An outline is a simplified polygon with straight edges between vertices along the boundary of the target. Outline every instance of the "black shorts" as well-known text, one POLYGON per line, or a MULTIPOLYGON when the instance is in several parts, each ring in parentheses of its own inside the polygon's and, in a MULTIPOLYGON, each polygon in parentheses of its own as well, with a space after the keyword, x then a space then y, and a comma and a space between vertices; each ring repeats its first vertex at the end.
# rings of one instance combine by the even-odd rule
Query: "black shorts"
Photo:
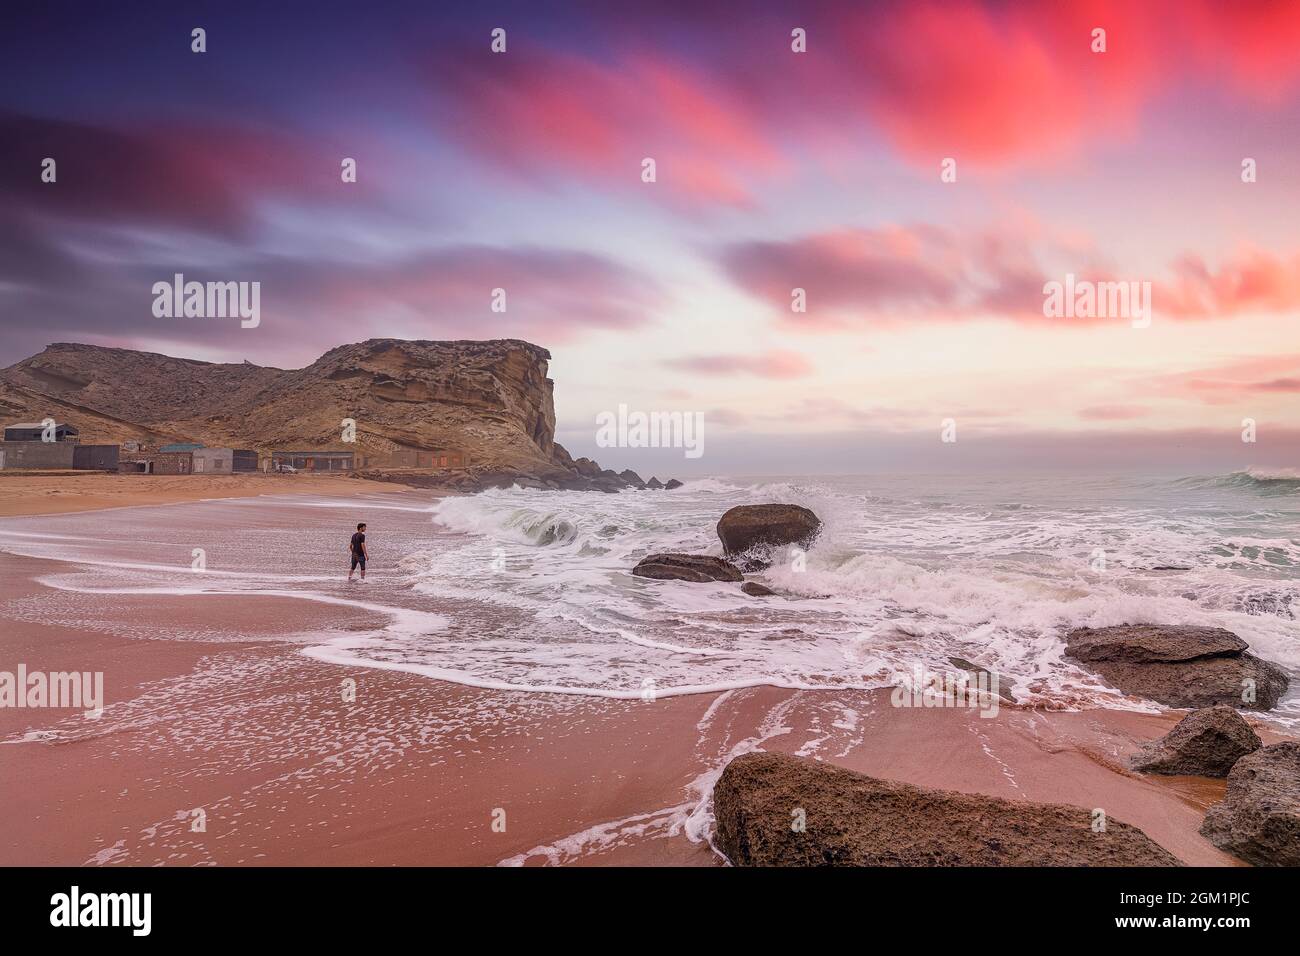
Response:
POLYGON ((362 572, 365 572, 366 560, 364 555, 354 552, 351 555, 351 570, 356 570, 359 566, 362 572))

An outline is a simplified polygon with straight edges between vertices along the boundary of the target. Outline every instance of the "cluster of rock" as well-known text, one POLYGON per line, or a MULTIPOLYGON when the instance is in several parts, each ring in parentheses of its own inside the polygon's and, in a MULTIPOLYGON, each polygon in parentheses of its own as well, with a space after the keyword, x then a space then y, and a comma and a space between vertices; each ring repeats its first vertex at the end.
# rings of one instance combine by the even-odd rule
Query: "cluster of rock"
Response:
POLYGON ((735 758, 727 765, 712 792, 717 846, 735 866, 1180 866, 1181 862, 1134 826, 1110 819, 1102 832, 1094 832, 1090 810, 1079 807, 1014 800, 928 788, 880 779, 815 760, 777 753, 755 752, 735 758))
POLYGON ((1210 808, 1199 832, 1220 848, 1256 865, 1271 866, 1300 866, 1300 742, 1286 741, 1261 748, 1238 759, 1227 776, 1227 788, 1224 800, 1210 808))
MULTIPOLYGON (((717 846, 735 866, 849 865, 854 866, 1176 866, 1182 863, 1134 826, 1111 820, 1103 832, 1093 832, 1090 810, 1080 807, 1019 801, 926 788, 872 777, 818 761, 776 753, 756 752, 739 757, 727 764, 712 793, 717 846)), ((1161 701, 1207 701, 1160 739, 1147 744, 1130 760, 1132 768, 1144 773, 1228 778, 1225 798, 1208 811, 1199 832, 1218 847, 1256 865, 1300 866, 1300 743, 1289 741, 1267 746, 1237 710, 1271 708, 1287 687, 1286 672, 1247 653, 1245 641, 1222 629, 1178 626, 1132 625, 1074 631, 1067 638, 1067 656, 1087 665, 1124 691, 1161 701), (1243 694, 1243 681, 1252 682, 1256 692, 1243 694)), ((953 665, 977 672, 978 666, 954 657, 953 665)), ((727 581, 740 571, 730 564, 727 581)))
MULTIPOLYGON (((809 547, 820 531, 822 523, 811 510, 791 503, 736 506, 724 514, 716 528, 725 557, 676 553, 657 553, 646 556, 632 569, 632 574, 640 577, 701 583, 743 581, 743 572, 762 570, 770 567, 774 549, 785 546, 809 547)), ((757 582, 749 581, 742 584, 741 591, 753 597, 772 596, 776 592, 757 582)))
POLYGON ((1073 629, 1066 637, 1066 657, 1080 663, 1123 692, 1179 708, 1203 708, 1221 704, 1244 709, 1268 710, 1274 707, 1288 686, 1286 671, 1247 652, 1248 644, 1230 631, 1219 628, 1181 625, 1139 625, 1073 629))
POLYGON ((1300 743, 1289 741, 1267 746, 1234 708, 1222 705, 1191 712, 1164 737, 1143 746, 1130 762, 1133 769, 1148 773, 1228 778, 1225 799, 1209 808, 1199 832, 1220 848, 1256 865, 1300 866, 1300 743))
MULTIPOLYGON (((571 463, 568 474, 554 475, 541 475, 524 472, 509 476, 502 476, 502 480, 510 478, 512 483, 521 487, 543 490, 573 490, 615 493, 626 489, 645 490, 672 490, 682 486, 682 482, 674 478, 662 483, 655 475, 644 481, 634 470, 626 469, 621 472, 601 468, 599 464, 589 458, 568 459, 571 463)), ((556 456, 562 462, 567 455, 562 446, 555 444, 556 456)))

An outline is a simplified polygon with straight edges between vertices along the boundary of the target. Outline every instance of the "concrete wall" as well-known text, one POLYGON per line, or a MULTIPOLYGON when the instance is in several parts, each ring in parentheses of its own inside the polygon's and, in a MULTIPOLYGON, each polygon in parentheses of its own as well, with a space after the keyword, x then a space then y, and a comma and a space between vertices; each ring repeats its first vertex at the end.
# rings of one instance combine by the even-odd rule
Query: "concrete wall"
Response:
POLYGON ((118 469, 118 445, 85 445, 74 442, 6 442, 0 443, 0 467, 6 470, 25 469, 69 469, 114 471, 118 469))
POLYGON ((193 473, 198 474, 230 474, 233 470, 234 451, 229 448, 202 448, 192 451, 193 473))
POLYGON ((374 468, 418 468, 429 469, 466 467, 467 457, 460 451, 441 450, 400 449, 386 455, 367 455, 360 460, 359 467, 374 468))
POLYGON ((119 445, 94 445, 79 444, 74 445, 73 464, 74 469, 116 471, 119 464, 119 445))
POLYGON ((190 474, 192 470, 192 458, 190 452, 136 452, 128 455, 119 461, 119 470, 123 473, 144 473, 166 475, 190 474))
POLYGON ((4 457, 2 466, 5 470, 24 469, 73 469, 73 454, 77 444, 70 442, 16 442, 6 441, 0 444, 0 456, 4 457))
POLYGON ((299 471, 324 472, 340 472, 354 470, 354 452, 310 451, 302 452, 272 452, 273 465, 287 464, 299 471))

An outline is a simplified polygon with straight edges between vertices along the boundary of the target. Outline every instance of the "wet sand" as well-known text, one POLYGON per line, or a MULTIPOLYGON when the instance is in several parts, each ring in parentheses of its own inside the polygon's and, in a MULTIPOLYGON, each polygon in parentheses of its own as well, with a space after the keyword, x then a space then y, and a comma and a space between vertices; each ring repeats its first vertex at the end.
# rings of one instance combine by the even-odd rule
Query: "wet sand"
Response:
POLYGON ((104 508, 161 504, 200 500, 287 493, 346 496, 366 492, 392 492, 395 485, 338 475, 282 474, 197 475, 128 475, 80 472, 35 473, 20 471, 0 471, 0 516, 50 514, 86 511, 104 508))
MULTIPOLYGON (((1222 796, 1223 781, 1139 776, 1122 767, 1139 744, 1165 733, 1181 715, 1102 711, 1045 713, 1004 706, 992 720, 966 710, 893 708, 887 691, 803 691, 764 687, 646 701, 475 689, 402 672, 325 663, 301 653, 311 631, 380 627, 382 615, 360 608, 275 596, 182 593, 119 597, 90 606, 83 595, 51 586, 70 570, 67 562, 0 552, 0 669, 104 671, 107 709, 97 721, 66 710, 0 709, 0 863, 49 865, 646 864, 722 865, 709 846, 708 791, 728 757, 756 748, 807 754, 871 774, 933 787, 1104 809, 1109 817, 1135 825, 1188 864, 1235 865, 1197 833, 1205 807, 1222 796)), ((180 505, 168 511, 200 532, 207 511, 180 505)), ((382 594, 383 571, 349 594, 382 594)))

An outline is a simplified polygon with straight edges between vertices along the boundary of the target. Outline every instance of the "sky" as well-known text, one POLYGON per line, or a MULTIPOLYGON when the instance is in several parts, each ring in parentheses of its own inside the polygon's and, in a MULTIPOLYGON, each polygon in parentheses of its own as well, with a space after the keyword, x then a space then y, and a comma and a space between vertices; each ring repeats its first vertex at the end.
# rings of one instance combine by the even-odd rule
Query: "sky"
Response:
POLYGON ((372 338, 523 338, 551 350, 559 437, 571 451, 618 465, 700 474, 992 469, 1214 473, 1249 467, 1300 467, 1300 2, 1190 0, 1130 2, 669 3, 60 3, 8 5, 0 15, 0 364, 11 364, 59 340, 128 347, 199 359, 299 368, 335 345, 372 338), (618 408, 703 414, 706 453, 597 448, 596 416, 618 408), (260 282, 260 320, 155 316, 153 286, 179 272, 188 280, 260 282), (1067 278, 1149 289, 1150 315, 1045 315, 1045 286, 1067 278), (43 159, 56 159, 55 182, 42 181, 43 159), (343 159, 356 160, 356 182, 343 182, 343 159), (505 311, 493 311, 493 289, 505 289, 505 311), (193 51, 193 29, 204 29, 205 52, 193 51))

